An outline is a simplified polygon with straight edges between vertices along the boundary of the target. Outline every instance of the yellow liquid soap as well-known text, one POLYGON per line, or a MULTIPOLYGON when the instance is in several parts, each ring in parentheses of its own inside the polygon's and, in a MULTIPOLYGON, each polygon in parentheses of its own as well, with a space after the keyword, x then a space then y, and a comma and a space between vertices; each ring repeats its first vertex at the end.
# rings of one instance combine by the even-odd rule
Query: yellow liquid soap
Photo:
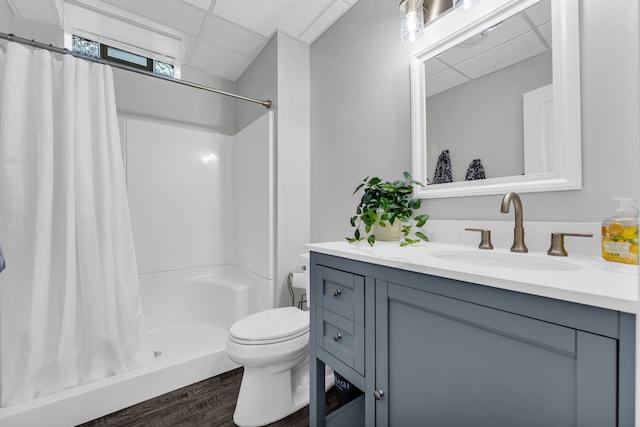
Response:
POLYGON ((602 256, 604 260, 628 264, 638 265, 638 227, 637 210, 633 206, 634 199, 618 199, 621 203, 621 207, 617 209, 614 216, 603 221, 602 226, 602 256))

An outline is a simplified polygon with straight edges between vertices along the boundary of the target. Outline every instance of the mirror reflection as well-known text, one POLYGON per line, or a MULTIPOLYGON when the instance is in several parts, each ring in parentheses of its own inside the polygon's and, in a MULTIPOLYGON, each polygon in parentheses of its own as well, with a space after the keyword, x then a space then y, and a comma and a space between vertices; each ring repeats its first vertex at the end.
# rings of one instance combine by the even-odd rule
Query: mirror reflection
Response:
POLYGON ((553 126, 551 0, 544 0, 463 41, 454 47, 424 62, 426 105, 426 127, 428 184, 434 184, 532 174, 553 171, 552 142, 553 126))

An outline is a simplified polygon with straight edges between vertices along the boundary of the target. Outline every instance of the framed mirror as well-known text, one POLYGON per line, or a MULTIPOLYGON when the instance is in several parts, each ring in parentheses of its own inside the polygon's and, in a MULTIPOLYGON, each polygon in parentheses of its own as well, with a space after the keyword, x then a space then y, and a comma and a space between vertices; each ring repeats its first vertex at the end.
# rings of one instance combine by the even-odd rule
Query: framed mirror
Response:
POLYGON ((464 11, 451 10, 427 27, 411 63, 412 163, 413 178, 428 185, 416 192, 416 198, 456 197, 505 193, 509 191, 536 192, 580 189, 582 185, 581 162, 580 83, 578 0, 484 0, 474 8, 464 11))

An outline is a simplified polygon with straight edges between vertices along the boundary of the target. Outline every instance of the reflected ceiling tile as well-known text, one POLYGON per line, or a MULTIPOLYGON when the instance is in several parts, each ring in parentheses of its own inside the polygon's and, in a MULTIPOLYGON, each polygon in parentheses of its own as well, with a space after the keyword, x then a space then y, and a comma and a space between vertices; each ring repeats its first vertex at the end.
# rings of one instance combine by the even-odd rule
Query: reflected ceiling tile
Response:
POLYGON ((514 38, 531 30, 530 26, 520 15, 516 15, 502 22, 500 25, 489 31, 484 32, 484 36, 476 36, 466 40, 455 47, 438 56, 442 61, 450 65, 454 65, 463 62, 492 49, 514 38))
POLYGON ((548 22, 538 27, 538 30, 545 40, 549 46, 552 46, 552 26, 551 21, 548 22))
POLYGON ((426 94, 427 98, 438 93, 442 92, 459 85, 465 83, 470 80, 459 73, 451 69, 447 69, 431 76, 426 79, 426 94))
POLYGON ((456 66, 464 74, 474 79, 516 63, 533 56, 546 51, 546 47, 542 43, 538 37, 531 31, 525 34, 484 53, 483 55, 475 57, 456 66))
POLYGON ((202 38, 219 46, 223 46, 229 49, 247 56, 253 56, 264 43, 267 39, 265 37, 212 14, 207 21, 201 34, 202 38))
POLYGON ((550 21, 551 19, 551 0, 544 0, 538 3, 537 3, 525 10, 526 15, 531 19, 535 26, 539 26, 550 21))
POLYGON ((224 78, 228 80, 235 81, 250 63, 252 58, 204 41, 199 41, 192 53, 191 59, 188 65, 212 73, 217 76, 224 78))
POLYGON ((211 4, 212 0, 180 0, 182 1, 198 8, 205 11, 208 11, 211 4))
POLYGON ((437 58, 439 57, 434 57, 425 62, 425 76, 430 76, 440 72, 447 68, 447 65, 442 62, 437 58))

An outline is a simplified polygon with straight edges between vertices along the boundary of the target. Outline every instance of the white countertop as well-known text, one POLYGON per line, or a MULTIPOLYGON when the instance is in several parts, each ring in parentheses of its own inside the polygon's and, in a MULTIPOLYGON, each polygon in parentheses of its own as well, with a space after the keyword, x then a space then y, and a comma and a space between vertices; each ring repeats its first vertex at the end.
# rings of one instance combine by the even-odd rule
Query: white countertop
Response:
POLYGON ((310 251, 421 273, 552 298, 632 313, 638 313, 639 296, 638 266, 607 262, 600 258, 583 256, 553 257, 540 253, 515 254, 503 249, 481 250, 476 247, 432 242, 400 247, 398 243, 377 242, 372 248, 365 241, 354 245, 342 241, 306 245, 310 251), (507 267, 511 264, 523 264, 518 268, 507 267), (483 263, 483 259, 496 262, 483 263))

